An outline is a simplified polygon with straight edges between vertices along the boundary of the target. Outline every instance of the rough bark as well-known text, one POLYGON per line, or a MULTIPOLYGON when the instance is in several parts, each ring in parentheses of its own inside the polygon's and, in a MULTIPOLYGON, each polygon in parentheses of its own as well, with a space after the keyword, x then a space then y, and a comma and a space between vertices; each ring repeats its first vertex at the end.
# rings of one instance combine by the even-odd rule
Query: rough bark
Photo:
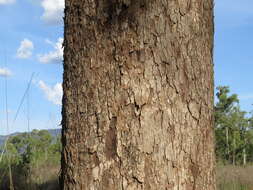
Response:
POLYGON ((78 189, 91 190, 154 190, 158 189, 191 190, 215 190, 214 169, 213 122, 213 65, 212 61, 213 41, 213 0, 207 0, 66 0, 65 18, 63 104, 62 117, 63 132, 62 137, 63 148, 62 159, 61 188, 68 190, 78 189))

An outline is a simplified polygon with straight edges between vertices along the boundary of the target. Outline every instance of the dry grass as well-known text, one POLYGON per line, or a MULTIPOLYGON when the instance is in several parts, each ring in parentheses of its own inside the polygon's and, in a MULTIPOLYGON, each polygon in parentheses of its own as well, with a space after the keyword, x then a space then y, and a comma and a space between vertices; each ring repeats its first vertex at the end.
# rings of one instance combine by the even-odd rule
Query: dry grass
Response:
MULTIPOLYGON (((27 175, 17 168, 13 168, 12 172, 12 176, 14 187, 15 189, 19 190, 56 190, 60 189, 59 187, 59 183, 58 178, 60 166, 56 164, 50 163, 46 163, 38 165, 32 168, 31 169, 28 175, 27 175)), ((2 171, 4 170, 0 170, 0 174, 4 173, 2 178, 1 177, 0 186, 0 190, 8 190, 9 188, 9 179, 8 170, 5 170, 5 172, 2 171)))
MULTIPOLYGON (((39 189, 44 190, 56 190, 60 189, 59 187, 58 178, 60 166, 59 164, 54 164, 47 163, 39 165, 36 167, 32 168, 30 175, 31 175, 31 179, 29 180, 23 175, 20 176, 19 173, 14 173, 14 181, 16 189, 24 189, 35 190, 39 189)), ((217 190, 253 190, 253 165, 244 167, 238 166, 226 165, 228 166, 217 166, 217 190)), ((5 181, 5 183, 0 184, 0 189, 8 189, 8 175, 6 175, 2 182, 5 181)), ((1 170, 0 173, 1 175, 1 170)))
POLYGON ((33 183, 35 183, 39 185, 48 184, 46 183, 51 183, 52 181, 56 181, 54 182, 58 183, 58 175, 60 170, 60 166, 59 165, 47 164, 46 163, 32 169, 31 174, 33 183))
POLYGON ((240 166, 233 166, 229 165, 227 166, 219 166, 217 169, 217 189, 220 190, 253 190, 253 166, 248 166, 244 167, 240 166))

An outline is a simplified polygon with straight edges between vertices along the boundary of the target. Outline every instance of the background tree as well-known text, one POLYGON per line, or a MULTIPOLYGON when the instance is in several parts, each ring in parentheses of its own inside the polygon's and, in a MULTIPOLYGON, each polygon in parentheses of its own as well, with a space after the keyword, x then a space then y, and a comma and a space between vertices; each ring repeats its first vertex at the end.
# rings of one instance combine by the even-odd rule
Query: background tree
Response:
POLYGON ((215 189, 214 172, 213 129, 213 66, 212 62, 213 40, 213 0, 207 0, 166 0, 101 0, 97 1, 73 0, 65 0, 64 58, 64 77, 63 87, 64 91, 62 115, 63 134, 62 139, 63 147, 62 158, 61 189, 185 189, 211 190, 215 189))
POLYGON ((237 164, 242 164, 246 165, 247 160, 247 155, 252 155, 252 117, 246 112, 241 110, 239 104, 239 100, 236 94, 229 95, 230 90, 228 86, 219 86, 217 88, 218 92, 216 93, 217 97, 217 102, 215 106, 215 124, 216 146, 216 155, 218 160, 226 163, 230 163, 234 165, 237 164))
POLYGON ((236 94, 232 94, 230 97, 228 94, 230 91, 228 86, 219 86, 215 89, 219 91, 216 94, 218 101, 215 106, 215 125, 216 145, 216 154, 217 156, 223 159, 229 160, 230 151, 231 145, 230 147, 231 142, 229 142, 230 140, 229 135, 231 131, 231 121, 229 117, 236 103, 239 103, 239 101, 236 94))
MULTIPOLYGON (((52 180, 56 180, 51 176, 57 176, 59 170, 61 146, 60 137, 52 137, 48 131, 44 130, 34 130, 30 133, 24 133, 18 134, 9 138, 5 151, 3 154, 3 158, 0 163, 0 189, 9 189, 9 176, 8 172, 9 166, 11 167, 13 180, 14 189, 25 189, 29 190, 38 189, 58 189, 59 184, 57 179, 53 184, 50 184, 51 188, 45 183, 52 183, 52 180)), ((4 144, 0 149, 3 150, 4 144)))

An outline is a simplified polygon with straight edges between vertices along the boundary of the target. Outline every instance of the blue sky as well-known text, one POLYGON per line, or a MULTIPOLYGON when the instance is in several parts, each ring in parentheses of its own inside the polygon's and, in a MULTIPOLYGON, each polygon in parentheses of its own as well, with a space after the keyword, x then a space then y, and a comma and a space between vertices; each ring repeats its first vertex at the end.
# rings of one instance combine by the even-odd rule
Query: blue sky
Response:
POLYGON ((6 124, 5 103, 4 99, 5 95, 4 89, 5 85, 5 75, 7 75, 8 89, 8 96, 9 132, 22 131, 27 131, 28 115, 31 128, 43 129, 59 127, 60 121, 62 88, 61 86, 63 69, 62 66, 62 50, 61 45, 63 34, 63 22, 62 22, 64 3, 62 0, 0 0, 0 28, 1 32, 0 39, 0 88, 2 89, 0 92, 0 134, 7 134, 6 124), (27 99, 25 99, 24 103, 20 110, 18 117, 14 124, 13 121, 15 114, 30 80, 32 73, 35 73, 29 93, 29 115, 27 99))
POLYGON ((216 0, 215 5, 215 46, 214 50, 215 78, 215 85, 226 85, 230 86, 231 92, 239 95, 240 103, 242 109, 249 112, 253 110, 253 86, 252 88, 253 80, 253 36, 252 38, 253 30, 253 0, 243 0, 239 1, 233 0, 216 0))
MULTIPOLYGON (((5 76, 7 76, 8 94, 9 132, 23 131, 27 131, 28 114, 31 128, 43 129, 59 127, 61 117, 62 75, 63 71, 62 64, 62 51, 61 44, 63 36, 63 24, 62 20, 64 4, 64 0, 0 0, 0 28, 1 32, 0 39, 0 90, 0 131, 0 135, 7 133, 5 116, 5 76), (26 98, 15 123, 12 122, 29 81, 32 73, 35 73, 29 93, 29 107, 26 98)), ((215 5, 215 45, 214 52, 215 74, 215 85, 226 85, 230 86, 231 92, 239 95, 242 109, 248 111, 252 111, 253 95, 253 91, 252 87, 253 79, 252 75, 253 67, 253 47, 253 0, 216 0, 215 5)))

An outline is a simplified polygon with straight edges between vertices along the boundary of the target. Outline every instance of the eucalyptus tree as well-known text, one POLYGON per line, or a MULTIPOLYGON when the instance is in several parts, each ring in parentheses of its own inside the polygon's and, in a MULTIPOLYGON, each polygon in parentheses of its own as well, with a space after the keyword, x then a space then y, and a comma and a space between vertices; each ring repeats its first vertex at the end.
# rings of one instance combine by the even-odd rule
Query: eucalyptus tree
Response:
POLYGON ((63 129, 62 138, 63 147, 62 156, 61 189, 102 189, 106 190, 131 189, 150 189, 211 190, 215 189, 214 171, 213 116, 213 35, 214 28, 213 19, 213 0, 84 0, 65 0, 64 61, 62 125, 63 129))
POLYGON ((230 160, 231 146, 231 135, 232 131, 231 122, 231 114, 239 102, 239 100, 236 94, 229 95, 230 90, 228 86, 219 86, 216 88, 217 92, 216 94, 217 98, 217 102, 215 105, 215 126, 216 146, 216 155, 220 158, 224 160, 230 160))

